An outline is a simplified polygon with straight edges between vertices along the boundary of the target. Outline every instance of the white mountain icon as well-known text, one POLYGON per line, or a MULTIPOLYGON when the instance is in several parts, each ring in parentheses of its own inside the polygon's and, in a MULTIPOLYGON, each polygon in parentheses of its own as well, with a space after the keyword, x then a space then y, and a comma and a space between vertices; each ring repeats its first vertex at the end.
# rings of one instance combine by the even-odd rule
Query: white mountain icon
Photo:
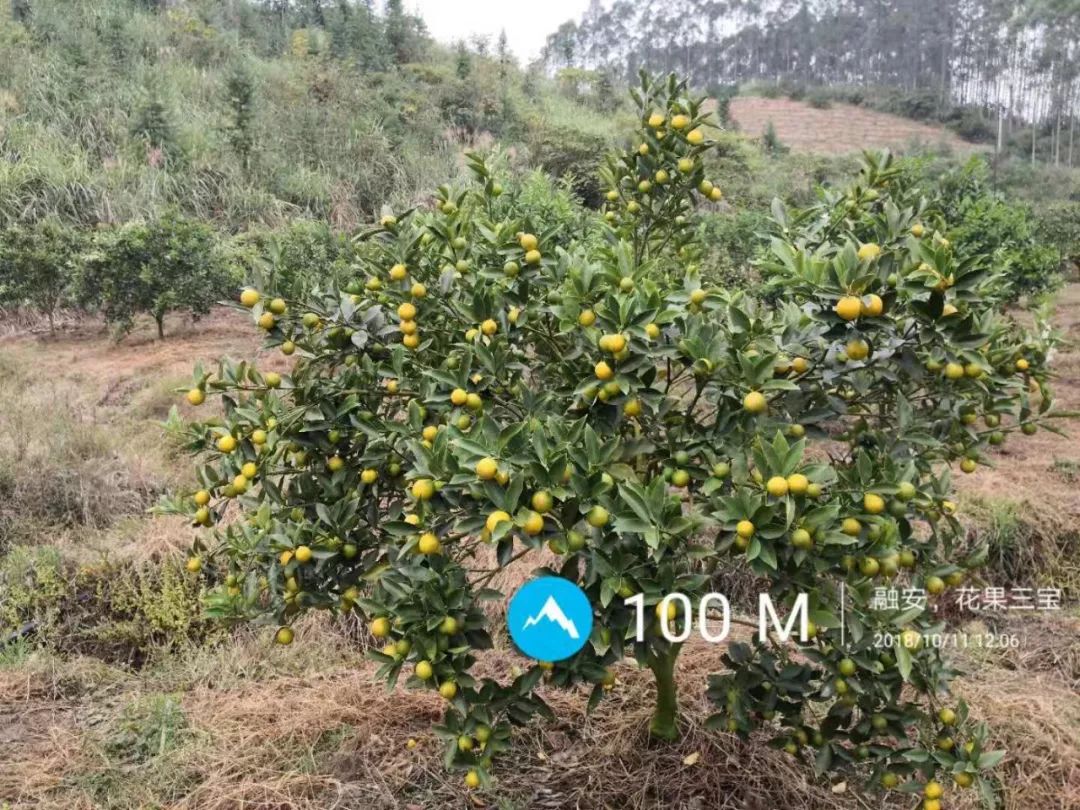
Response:
POLYGON ((558 624, 569 637, 576 640, 580 637, 575 624, 565 614, 553 596, 549 595, 541 610, 534 616, 527 618, 522 627, 523 631, 539 623, 542 618, 558 624))

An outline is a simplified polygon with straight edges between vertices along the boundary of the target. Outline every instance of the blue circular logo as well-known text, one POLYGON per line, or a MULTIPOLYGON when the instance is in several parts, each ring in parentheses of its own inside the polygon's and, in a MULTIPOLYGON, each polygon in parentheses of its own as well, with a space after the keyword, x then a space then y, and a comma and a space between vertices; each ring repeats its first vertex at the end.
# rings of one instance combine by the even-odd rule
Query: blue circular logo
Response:
POLYGON ((540 661, 555 662, 571 657, 585 645, 591 633, 593 621, 592 607, 582 589, 569 580, 554 576, 546 576, 531 581, 522 586, 511 599, 508 612, 509 631, 512 639, 522 653, 540 661))

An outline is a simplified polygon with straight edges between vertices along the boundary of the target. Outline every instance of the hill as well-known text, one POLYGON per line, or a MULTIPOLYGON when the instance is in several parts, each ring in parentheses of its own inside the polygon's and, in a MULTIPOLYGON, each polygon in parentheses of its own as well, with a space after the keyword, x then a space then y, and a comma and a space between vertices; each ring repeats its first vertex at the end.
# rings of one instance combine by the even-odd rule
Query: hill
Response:
POLYGON ((904 149, 916 144, 935 147, 944 146, 953 152, 968 153, 986 148, 963 140, 945 128, 918 123, 912 120, 848 104, 834 103, 822 109, 804 102, 781 98, 774 99, 754 96, 739 96, 731 99, 729 112, 731 120, 742 132, 752 137, 759 137, 771 122, 781 143, 797 152, 839 155, 870 149, 890 148, 904 149))

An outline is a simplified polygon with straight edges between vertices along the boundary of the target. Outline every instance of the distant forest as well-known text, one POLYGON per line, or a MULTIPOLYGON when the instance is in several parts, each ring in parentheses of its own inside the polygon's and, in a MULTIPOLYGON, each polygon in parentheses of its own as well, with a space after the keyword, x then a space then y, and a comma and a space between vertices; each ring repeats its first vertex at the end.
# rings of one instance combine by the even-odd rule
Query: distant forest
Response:
POLYGON ((856 92, 845 99, 893 110, 912 117, 955 124, 960 134, 1001 145, 1007 136, 1018 146, 1018 131, 1029 128, 1026 144, 1044 160, 1072 165, 1080 160, 1075 121, 1080 113, 1080 0, 822 0, 755 2, 740 0, 618 0, 612 4, 594 0, 581 20, 566 22, 548 38, 543 57, 548 69, 596 69, 620 80, 630 79, 639 67, 677 71, 721 95, 726 87, 756 80, 811 93, 816 88, 873 88, 881 97, 856 92))

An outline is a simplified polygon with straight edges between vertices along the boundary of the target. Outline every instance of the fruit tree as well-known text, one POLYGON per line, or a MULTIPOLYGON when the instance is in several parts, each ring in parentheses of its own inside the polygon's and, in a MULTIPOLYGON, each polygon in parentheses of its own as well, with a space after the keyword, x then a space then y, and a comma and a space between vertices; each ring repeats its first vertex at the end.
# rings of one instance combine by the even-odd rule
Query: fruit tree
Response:
MULTIPOLYGON (((190 447, 202 455, 198 489, 164 505, 213 530, 217 542, 199 538, 192 568, 223 572, 209 605, 215 616, 273 622, 280 644, 293 641, 292 620, 312 609, 359 613, 378 645, 379 676, 443 696, 447 766, 464 770, 469 786, 487 785, 494 757, 510 745, 511 727, 550 712, 536 689, 592 684, 592 704, 616 685, 614 665, 628 657, 655 673, 657 701, 650 732, 663 740, 678 736, 676 668, 682 644, 670 641, 650 619, 639 639, 631 599, 640 597, 651 613, 669 592, 687 594, 695 612, 719 573, 745 567, 762 580, 775 604, 789 609, 807 593, 810 624, 801 644, 756 639, 727 647, 727 671, 711 676, 712 726, 743 736, 760 733, 821 770, 849 769, 876 783, 922 793, 928 810, 938 806, 941 785, 990 787, 983 774, 1001 755, 984 750, 984 733, 947 697, 951 666, 927 639, 938 627, 930 609, 871 610, 874 589, 890 582, 926 589, 932 602, 979 566, 979 551, 961 552, 950 482, 952 466, 985 464, 984 448, 1044 420, 1046 343, 1024 333, 991 305, 1000 277, 989 262, 957 261, 932 196, 902 186, 888 158, 870 158, 852 188, 803 213, 775 209, 776 230, 761 297, 704 286, 694 267, 707 246, 695 241, 695 221, 722 194, 706 175, 711 127, 701 102, 676 80, 643 79, 633 94, 641 115, 629 149, 607 160, 604 210, 591 231, 578 233, 516 218, 514 201, 478 155, 469 158, 476 183, 466 190, 439 189, 431 207, 391 216, 359 235, 363 258, 346 284, 324 283, 301 300, 266 299, 253 287, 239 297, 271 345, 294 358, 289 374, 265 373, 249 362, 223 362, 212 372, 197 370, 190 399, 219 398, 225 416, 187 426, 190 447), (579 583, 595 606, 591 643, 568 661, 536 662, 504 680, 470 674, 477 655, 504 632, 490 625, 480 603, 506 597, 491 587, 498 571, 547 547, 548 572, 579 583)), ((676 605, 671 625, 688 620, 676 605)))

